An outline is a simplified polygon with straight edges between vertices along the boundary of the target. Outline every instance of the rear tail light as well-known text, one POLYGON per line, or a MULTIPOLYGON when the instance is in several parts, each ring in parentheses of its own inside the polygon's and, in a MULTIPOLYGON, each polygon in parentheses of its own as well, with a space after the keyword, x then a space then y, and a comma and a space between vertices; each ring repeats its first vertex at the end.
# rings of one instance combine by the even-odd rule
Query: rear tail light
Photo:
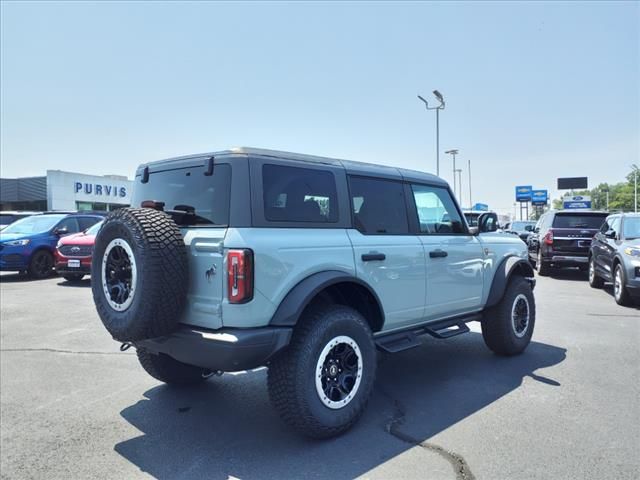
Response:
POLYGON ((554 238, 553 236, 553 232, 550 230, 544 237, 544 243, 548 245, 552 245, 553 243, 554 238))
POLYGON ((227 251, 227 269, 228 291, 228 297, 229 303, 245 303, 251 300, 253 296, 253 252, 248 249, 237 249, 227 251))

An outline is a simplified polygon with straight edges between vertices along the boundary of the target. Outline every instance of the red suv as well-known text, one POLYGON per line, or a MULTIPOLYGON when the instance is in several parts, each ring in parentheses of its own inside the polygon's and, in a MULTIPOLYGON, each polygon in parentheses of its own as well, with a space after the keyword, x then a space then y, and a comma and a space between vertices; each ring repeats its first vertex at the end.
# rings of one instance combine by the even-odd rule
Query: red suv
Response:
POLYGON ((56 247, 55 254, 55 268, 56 272, 63 276, 65 280, 74 282, 79 281, 86 275, 91 274, 91 266, 93 249, 96 236, 101 227, 103 222, 101 221, 82 232, 61 238, 56 247))

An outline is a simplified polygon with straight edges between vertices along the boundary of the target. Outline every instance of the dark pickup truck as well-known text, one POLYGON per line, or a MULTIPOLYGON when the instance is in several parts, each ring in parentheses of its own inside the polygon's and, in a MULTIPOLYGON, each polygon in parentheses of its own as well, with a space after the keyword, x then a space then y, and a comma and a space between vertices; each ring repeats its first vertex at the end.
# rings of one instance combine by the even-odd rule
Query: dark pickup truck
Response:
POLYGON ((573 267, 578 267, 585 271, 588 269, 589 251, 593 237, 598 231, 608 214, 604 212, 579 210, 561 210, 545 212, 538 221, 533 233, 527 240, 529 259, 540 275, 548 275, 550 268, 573 267))

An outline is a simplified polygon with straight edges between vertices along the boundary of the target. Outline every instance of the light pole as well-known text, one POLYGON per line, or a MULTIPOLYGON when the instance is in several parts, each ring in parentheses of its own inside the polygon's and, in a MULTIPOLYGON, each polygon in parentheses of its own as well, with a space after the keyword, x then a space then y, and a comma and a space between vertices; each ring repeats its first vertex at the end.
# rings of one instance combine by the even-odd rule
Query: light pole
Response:
MULTIPOLYGON (((463 202, 462 199, 462 169, 456 169, 455 172, 457 172, 458 176, 459 187, 458 188, 459 196, 458 201, 459 199, 459 203, 462 207, 463 202)), ((454 180, 455 182, 455 177, 454 180)))
POLYGON ((433 107, 429 107, 428 101, 423 98, 422 96, 418 95, 418 98, 424 103, 427 110, 436 110, 436 171, 436 175, 439 176, 439 111, 445 108, 445 103, 444 99, 442 95, 437 89, 432 92, 439 102, 439 105, 433 107))
POLYGON ((471 162, 472 161, 468 160, 468 170, 469 190, 469 207, 471 211, 473 205, 472 200, 471 178, 471 162))
POLYGON ((453 159, 453 180, 454 194, 456 194, 456 180, 455 182, 456 169, 455 156, 460 152, 456 149, 452 149, 444 152, 446 153, 444 154, 451 154, 453 159))
POLYGON ((638 168, 634 166, 635 167, 634 172, 634 212, 636 212, 637 214, 638 208, 638 193, 637 188, 638 172, 638 168))

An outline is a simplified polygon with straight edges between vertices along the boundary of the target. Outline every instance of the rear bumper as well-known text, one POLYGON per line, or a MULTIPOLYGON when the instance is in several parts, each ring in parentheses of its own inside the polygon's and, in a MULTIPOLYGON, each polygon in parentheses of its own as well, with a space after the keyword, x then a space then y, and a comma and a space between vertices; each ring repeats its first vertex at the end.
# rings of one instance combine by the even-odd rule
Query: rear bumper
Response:
POLYGON ((589 260, 587 255, 583 256, 573 255, 559 255, 555 254, 546 259, 551 263, 566 265, 587 265, 589 260))
POLYGON ((248 329, 226 328, 216 330, 188 327, 182 327, 171 335, 134 343, 136 347, 141 347, 153 353, 163 353, 181 362, 215 371, 238 371, 251 369, 266 365, 277 353, 288 345, 292 334, 292 329, 285 327, 264 327, 248 329))

